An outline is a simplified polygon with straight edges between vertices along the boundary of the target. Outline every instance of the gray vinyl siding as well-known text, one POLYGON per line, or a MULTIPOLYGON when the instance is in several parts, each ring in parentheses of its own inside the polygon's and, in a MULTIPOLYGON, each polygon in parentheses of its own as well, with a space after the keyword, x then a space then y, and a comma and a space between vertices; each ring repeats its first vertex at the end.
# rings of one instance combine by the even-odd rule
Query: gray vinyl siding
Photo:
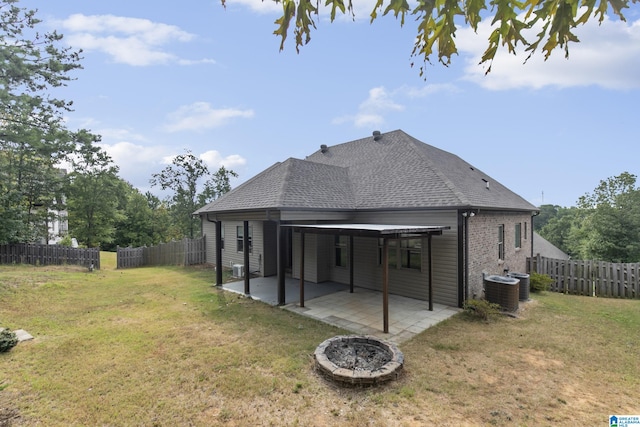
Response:
MULTIPOLYGON (((305 234, 305 259, 304 274, 305 280, 313 283, 317 283, 328 280, 327 279, 318 277, 318 238, 322 237, 315 234, 305 234)), ((301 256, 300 251, 301 236, 300 233, 293 233, 292 240, 293 247, 292 266, 292 278, 300 278, 300 260, 301 256)))
POLYGON ((263 276, 271 276, 277 274, 277 223, 273 221, 263 221, 263 227, 264 231, 263 272, 263 276))
MULTIPOLYGON (((222 226, 224 229, 224 236, 225 240, 222 252, 222 264, 223 268, 230 268, 235 264, 244 264, 244 254, 241 252, 237 252, 237 226, 243 227, 243 221, 222 221, 222 226)), ((262 274, 263 270, 263 258, 265 254, 263 223, 262 221, 249 221, 249 226, 252 227, 252 252, 249 256, 249 271, 262 274)), ((207 262, 215 265, 216 251, 215 223, 206 221, 203 222, 203 232, 207 237, 206 241, 207 249, 207 262)))
POLYGON ((289 221, 293 222, 300 221, 304 222, 308 221, 312 222, 323 221, 344 221, 351 222, 351 218, 353 217, 353 213, 346 211, 320 211, 316 210, 302 211, 289 211, 285 210, 280 212, 280 219, 283 221, 289 221))
MULTIPOLYGON (((362 213, 358 215, 356 222, 369 223, 436 226, 449 226, 451 230, 445 230, 442 235, 432 237, 433 280, 433 295, 435 303, 453 306, 458 306, 458 300, 457 215, 456 211, 446 211, 424 212, 417 211, 413 212, 380 212, 362 213)), ((398 268, 389 270, 389 289, 390 293, 428 301, 428 283, 429 259, 427 239, 424 237, 422 247, 422 262, 420 271, 411 269, 398 268)), ((382 289, 382 267, 378 262, 378 240, 369 238, 354 238, 355 256, 354 282, 355 286, 378 290, 382 289)))
MULTIPOLYGON (((415 212, 394 212, 360 213, 353 222, 362 223, 444 226, 452 227, 440 236, 433 236, 432 241, 433 275, 433 302, 450 306, 458 306, 457 211, 415 212)), ((335 267, 335 254, 334 235, 317 235, 308 233, 305 238, 305 280, 312 282, 332 281, 349 284, 349 267, 335 267)), ((354 237, 354 247, 347 250, 354 250, 354 286, 377 290, 382 290, 382 267, 378 262, 378 242, 377 238, 354 237)), ((428 301, 428 283, 429 259, 427 238, 423 238, 421 270, 397 268, 389 270, 389 289, 390 293, 428 301)), ((299 278, 299 259, 300 233, 293 233, 293 277, 299 278)))
POLYGON ((202 232, 203 236, 206 236, 206 262, 210 264, 215 264, 216 260, 216 248, 215 227, 215 223, 202 218, 202 232))

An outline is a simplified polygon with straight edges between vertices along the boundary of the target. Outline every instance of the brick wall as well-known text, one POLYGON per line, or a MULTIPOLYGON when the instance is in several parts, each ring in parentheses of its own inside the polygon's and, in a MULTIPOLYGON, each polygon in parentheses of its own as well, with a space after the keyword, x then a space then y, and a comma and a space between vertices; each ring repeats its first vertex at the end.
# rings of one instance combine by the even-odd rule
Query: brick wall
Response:
POLYGON ((531 255, 531 214, 519 213, 494 213, 482 211, 469 219, 469 298, 479 298, 483 296, 483 274, 488 275, 496 274, 503 275, 505 269, 514 272, 526 273, 526 258, 531 255), (498 259, 498 229, 500 224, 504 224, 504 259, 498 259), (515 245, 516 229, 516 223, 521 223, 521 246, 518 250, 515 245))

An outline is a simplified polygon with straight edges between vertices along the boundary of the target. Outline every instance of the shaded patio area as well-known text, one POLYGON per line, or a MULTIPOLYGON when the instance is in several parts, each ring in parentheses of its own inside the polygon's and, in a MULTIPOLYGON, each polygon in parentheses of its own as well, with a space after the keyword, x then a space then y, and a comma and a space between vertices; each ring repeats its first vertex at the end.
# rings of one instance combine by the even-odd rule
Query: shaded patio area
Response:
MULTIPOLYGON (((383 333, 383 297, 381 292, 356 287, 353 294, 349 292, 349 286, 333 282, 325 282, 318 284, 305 282, 304 292, 305 296, 305 307, 299 307, 300 280, 287 277, 285 281, 286 297, 284 308, 289 310, 347 330, 356 334, 371 335, 399 344, 441 321, 446 319, 459 312, 459 308, 433 304, 433 311, 429 311, 429 302, 390 294, 389 299, 389 333, 383 333)), ((277 279, 270 277, 251 278, 251 297, 271 305, 277 305, 277 279)), ((224 284, 223 289, 244 295, 244 280, 224 284)))

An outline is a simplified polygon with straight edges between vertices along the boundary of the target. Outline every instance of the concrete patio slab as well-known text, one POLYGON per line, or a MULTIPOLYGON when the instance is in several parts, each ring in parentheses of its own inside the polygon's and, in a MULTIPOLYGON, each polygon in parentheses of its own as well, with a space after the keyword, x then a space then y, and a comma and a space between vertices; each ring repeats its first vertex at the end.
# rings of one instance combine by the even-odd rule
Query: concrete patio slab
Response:
MULTIPOLYGON (((333 282, 315 283, 305 282, 305 298, 304 307, 299 306, 299 280, 287 278, 285 282, 285 304, 284 308, 297 313, 347 330, 356 334, 371 335, 398 344, 410 339, 430 327, 460 312, 460 308, 434 304, 433 311, 428 310, 429 302, 395 295, 389 295, 389 333, 383 333, 383 300, 381 292, 356 287, 353 293, 349 293, 349 286, 333 282)), ((274 277, 262 278, 250 279, 250 297, 272 305, 277 305, 277 281, 274 277)), ((233 292, 244 294, 244 280, 223 285, 223 289, 233 292)))

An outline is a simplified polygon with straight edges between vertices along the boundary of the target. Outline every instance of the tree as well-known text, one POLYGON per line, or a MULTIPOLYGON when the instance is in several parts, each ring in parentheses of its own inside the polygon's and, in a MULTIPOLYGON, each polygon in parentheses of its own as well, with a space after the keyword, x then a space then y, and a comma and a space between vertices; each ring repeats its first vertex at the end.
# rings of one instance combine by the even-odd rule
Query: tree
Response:
POLYGON ((219 196, 230 189, 229 180, 231 176, 238 176, 235 172, 222 167, 205 182, 203 192, 198 195, 198 183, 202 178, 206 179, 209 175, 209 171, 205 163, 200 159, 194 156, 191 151, 187 150, 185 154, 176 155, 171 164, 167 166, 159 173, 153 174, 150 182, 153 187, 158 185, 164 190, 173 190, 173 195, 170 200, 170 209, 174 223, 184 235, 192 238, 199 233, 200 221, 192 215, 197 209, 211 200, 219 196))
POLYGON ((70 230, 79 242, 89 247, 99 247, 103 244, 112 242, 115 234, 115 225, 122 216, 119 208, 122 204, 119 199, 119 195, 124 193, 124 182, 117 177, 118 167, 114 165, 110 156, 95 144, 100 141, 100 137, 92 134, 85 130, 81 130, 74 135, 77 146, 74 155, 69 157, 73 170, 70 174, 70 182, 66 189, 66 194, 68 198, 69 226, 70 230))
POLYGON ((636 175, 624 172, 618 176, 602 180, 593 192, 586 194, 579 199, 578 206, 584 213, 584 219, 580 224, 581 237, 581 256, 585 259, 595 259, 613 262, 640 262, 640 190, 636 185, 636 175))
POLYGON ((130 247, 152 246, 175 237, 170 234, 170 221, 169 212, 165 204, 161 202, 158 198, 150 193, 143 194, 129 183, 123 182, 121 197, 123 201, 120 218, 115 225, 116 230, 114 240, 111 244, 103 245, 102 250, 114 250, 117 246, 130 247))
MULTIPOLYGON (((510 53, 514 53, 519 42, 531 56, 540 48, 543 52, 546 60, 556 48, 564 49, 565 57, 569 55, 569 42, 579 42, 573 31, 579 25, 596 18, 600 24, 611 11, 621 20, 625 20, 622 10, 639 0, 565 0, 561 2, 554 0, 499 1, 495 0, 456 0, 420 1, 410 4, 405 0, 377 0, 370 16, 370 22, 376 21, 380 12, 384 16, 392 13, 396 18, 400 17, 400 25, 404 26, 406 15, 415 15, 418 22, 418 31, 411 56, 422 58, 425 64, 429 62, 436 49, 439 63, 450 65, 452 54, 457 54, 455 31, 463 22, 477 32, 480 21, 488 15, 487 8, 494 14, 492 24, 496 24, 488 40, 488 46, 480 62, 489 64, 487 72, 491 70, 491 64, 499 47, 506 47, 510 53), (532 28, 540 30, 533 40, 527 40, 523 32, 532 28)), ((275 22, 277 27, 274 33, 281 38, 280 50, 282 50, 292 22, 295 26, 294 32, 296 51, 311 40, 311 29, 316 29, 315 19, 319 16, 320 0, 272 0, 282 4, 283 13, 275 22)), ((348 14, 355 18, 352 0, 326 0, 323 5, 329 10, 332 23, 337 14, 348 14)), ((420 66, 420 75, 424 76, 425 66, 420 66)), ((222 4, 226 5, 226 0, 221 0, 222 4)))
POLYGON ((561 206, 547 204, 539 206, 539 214, 534 217, 533 222, 534 230, 539 231, 544 228, 547 223, 558 215, 561 208, 561 206))
POLYGON ((237 173, 227 169, 222 165, 204 185, 204 189, 198 197, 199 205, 203 206, 217 199, 224 194, 231 190, 230 179, 232 177, 238 177, 237 173))
MULTIPOLYGON (((549 216, 545 224, 538 230, 539 234, 551 243, 563 251, 573 256, 580 254, 580 240, 579 227, 583 216, 581 211, 577 207, 565 208, 557 206, 553 206, 554 212, 553 216, 549 216)), ((544 211, 547 214, 551 213, 548 208, 543 209, 543 207, 549 207, 553 205, 542 205, 540 217, 544 211)))
POLYGON ((0 242, 30 241, 47 239, 46 224, 50 217, 50 208, 59 200, 63 179, 58 164, 71 150, 70 136, 64 125, 63 114, 70 110, 71 103, 51 96, 51 89, 66 85, 71 79, 70 72, 80 67, 78 52, 58 46, 62 36, 54 32, 42 34, 35 30, 39 20, 35 18, 35 12, 16 7, 16 0, 1 0, 0 5, 0 193, 0 242))

